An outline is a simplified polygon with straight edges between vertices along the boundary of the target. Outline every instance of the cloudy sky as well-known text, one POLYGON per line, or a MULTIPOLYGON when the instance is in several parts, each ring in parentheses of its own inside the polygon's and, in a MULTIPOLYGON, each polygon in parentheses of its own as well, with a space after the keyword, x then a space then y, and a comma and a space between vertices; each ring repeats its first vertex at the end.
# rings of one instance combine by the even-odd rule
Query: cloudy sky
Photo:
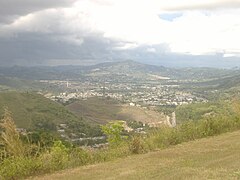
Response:
POLYGON ((212 66, 227 67, 240 66, 240 0, 150 0, 40 0, 0 0, 0 65, 53 65, 94 63, 108 61, 115 61, 131 59, 142 62, 170 66, 212 66))

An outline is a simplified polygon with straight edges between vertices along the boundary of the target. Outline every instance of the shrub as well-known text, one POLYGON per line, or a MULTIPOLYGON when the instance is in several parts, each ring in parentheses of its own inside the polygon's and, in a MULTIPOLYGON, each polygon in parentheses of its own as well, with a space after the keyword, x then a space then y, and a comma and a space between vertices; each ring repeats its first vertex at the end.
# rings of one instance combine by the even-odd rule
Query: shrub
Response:
POLYGON ((181 141, 186 141, 193 140, 197 139, 201 137, 199 130, 199 129, 196 122, 192 121, 187 121, 189 122, 186 122, 180 125, 178 128, 180 132, 179 132, 181 135, 181 141))
POLYGON ((0 140, 0 145, 1 143, 8 156, 16 156, 14 157, 24 156, 25 152, 25 147, 20 138, 20 136, 17 130, 11 114, 6 108, 5 111, 3 118, 0 123, 0 127, 2 130, 0 140))
POLYGON ((137 136, 133 136, 129 143, 129 148, 132 153, 137 154, 142 153, 144 152, 146 147, 144 147, 144 143, 141 136, 137 135, 139 136, 135 135, 137 136))
POLYGON ((37 172, 39 172, 39 168, 41 167, 41 163, 38 159, 31 157, 32 158, 26 157, 12 157, 4 159, 0 166, 0 179, 17 179, 28 176, 37 172))
POLYGON ((69 158, 71 162, 71 166, 74 166, 85 165, 93 162, 93 154, 90 150, 79 148, 73 148, 70 153, 69 156, 69 158))
POLYGON ((44 168, 46 168, 50 170, 55 170, 62 169, 68 166, 69 156, 69 152, 68 154, 69 149, 64 146, 61 141, 55 141, 53 145, 50 150, 42 154, 40 158, 43 163, 44 168))

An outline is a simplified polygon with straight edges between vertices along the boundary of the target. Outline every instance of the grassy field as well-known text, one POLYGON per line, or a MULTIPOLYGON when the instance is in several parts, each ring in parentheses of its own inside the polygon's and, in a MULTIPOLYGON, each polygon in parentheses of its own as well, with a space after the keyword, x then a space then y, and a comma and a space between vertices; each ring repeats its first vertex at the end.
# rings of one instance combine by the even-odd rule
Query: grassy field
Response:
POLYGON ((240 179, 240 131, 235 131, 237 132, 228 133, 221 135, 181 144, 162 150, 157 151, 142 155, 135 155, 122 159, 118 159, 110 162, 86 166, 74 169, 62 171, 51 175, 47 175, 40 177, 32 178, 36 180, 49 180, 53 179, 64 180, 93 179, 137 179, 193 179, 240 179))
POLYGON ((139 121, 145 123, 156 123, 164 121, 166 121, 166 117, 161 113, 157 112, 153 110, 144 109, 140 107, 137 107, 124 105, 114 100, 110 99, 110 100, 98 98, 90 98, 86 100, 80 100, 66 106, 68 110, 72 112, 78 116, 88 120, 91 122, 102 124, 105 124, 110 121, 116 120, 135 121, 139 121))

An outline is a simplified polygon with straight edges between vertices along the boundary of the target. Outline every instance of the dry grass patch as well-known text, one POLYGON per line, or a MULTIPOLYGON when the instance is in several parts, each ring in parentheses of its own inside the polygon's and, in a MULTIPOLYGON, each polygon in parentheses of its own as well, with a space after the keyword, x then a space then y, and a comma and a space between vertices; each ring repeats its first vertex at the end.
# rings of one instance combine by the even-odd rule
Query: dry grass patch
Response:
POLYGON ((134 179, 185 179, 240 179, 240 137, 240 130, 232 133, 228 133, 214 137, 206 138, 190 142, 184 143, 162 150, 141 155, 135 155, 122 159, 118 159, 110 162, 87 166, 65 171, 58 173, 35 178, 32 179, 38 180, 45 179, 43 180, 54 179, 62 180, 93 179, 134 179))

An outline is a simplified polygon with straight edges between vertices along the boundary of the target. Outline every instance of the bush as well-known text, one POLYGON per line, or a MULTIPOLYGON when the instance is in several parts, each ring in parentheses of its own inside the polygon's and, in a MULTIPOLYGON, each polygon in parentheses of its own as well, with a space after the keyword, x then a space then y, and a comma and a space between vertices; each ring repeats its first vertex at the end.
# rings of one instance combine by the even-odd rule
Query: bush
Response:
POLYGON ((135 154, 139 154, 144 152, 145 150, 144 143, 142 139, 142 136, 141 138, 138 134, 138 136, 133 136, 130 142, 129 141, 129 146, 130 152, 134 153, 135 154))
POLYGON ((73 148, 70 153, 69 156, 69 158, 71 162, 71 166, 76 166, 89 164, 93 162, 93 153, 89 150, 85 149, 87 150, 80 148, 73 148))
POLYGON ((42 154, 40 158, 43 163, 43 167, 53 171, 53 170, 57 170, 62 169, 68 166, 69 158, 69 152, 68 154, 69 149, 68 149, 63 145, 61 141, 55 141, 54 144, 50 150, 42 154))
POLYGON ((4 116, 0 123, 0 127, 2 130, 0 138, 0 144, 1 146, 1 143, 4 148, 5 153, 6 151, 7 156, 16 156, 14 157, 24 156, 26 151, 25 147, 23 143, 20 138, 20 136, 17 130, 11 114, 6 108, 5 111, 4 116))
POLYGON ((32 158, 26 157, 12 157, 10 158, 4 159, 0 166, 0 179, 17 179, 28 176, 32 174, 39 173, 39 170, 41 166, 41 161, 38 159, 31 157, 32 158))

